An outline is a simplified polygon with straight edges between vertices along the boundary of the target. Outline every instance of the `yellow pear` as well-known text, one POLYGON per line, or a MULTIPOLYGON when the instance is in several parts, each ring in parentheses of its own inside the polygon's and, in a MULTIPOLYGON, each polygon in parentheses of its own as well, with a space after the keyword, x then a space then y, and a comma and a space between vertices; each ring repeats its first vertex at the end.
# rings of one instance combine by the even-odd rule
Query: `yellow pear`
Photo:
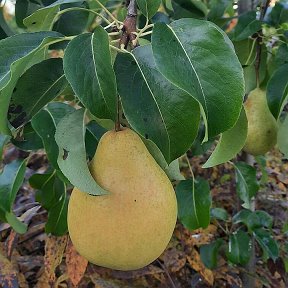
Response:
POLYGON ((250 93, 244 105, 248 121, 248 133, 246 142, 244 147, 244 151, 255 156, 263 155, 274 147, 276 143, 277 139, 277 123, 270 111, 267 102, 266 95, 265 91, 259 88, 257 88, 250 93))
POLYGON ((100 140, 96 153, 90 165, 91 174, 100 186, 111 193, 103 196, 91 196, 75 188, 72 192, 68 209, 68 226, 71 239, 78 252, 91 262, 97 265, 119 270, 133 270, 141 268, 151 263, 162 254, 170 240, 176 223, 177 213, 177 204, 174 190, 169 179, 150 154, 139 136, 129 128, 118 132, 110 131, 104 134, 100 140))

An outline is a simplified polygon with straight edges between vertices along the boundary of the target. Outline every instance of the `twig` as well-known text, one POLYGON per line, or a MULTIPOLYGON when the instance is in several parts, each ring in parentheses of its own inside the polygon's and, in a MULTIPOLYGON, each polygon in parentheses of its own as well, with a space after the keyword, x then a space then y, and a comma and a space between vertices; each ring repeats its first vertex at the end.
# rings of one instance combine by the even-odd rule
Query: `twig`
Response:
POLYGON ((159 260, 158 258, 157 261, 158 263, 164 271, 168 278, 170 283, 173 288, 176 288, 176 286, 173 281, 167 269, 159 260))
POLYGON ((131 43, 133 48, 134 48, 138 45, 132 42, 136 39, 136 35, 133 33, 137 31, 137 24, 136 26, 137 20, 137 7, 136 0, 125 1, 128 5, 127 10, 127 15, 125 20, 124 21, 122 30, 123 32, 119 43, 120 47, 125 49, 127 48, 129 43, 131 43))

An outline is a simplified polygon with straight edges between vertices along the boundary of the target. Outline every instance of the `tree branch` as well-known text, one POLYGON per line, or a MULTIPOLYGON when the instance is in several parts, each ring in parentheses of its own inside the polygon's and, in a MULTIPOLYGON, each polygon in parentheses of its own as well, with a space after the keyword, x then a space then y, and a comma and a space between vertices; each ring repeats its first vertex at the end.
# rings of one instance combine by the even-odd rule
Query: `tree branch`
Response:
POLYGON ((119 44, 121 48, 127 48, 129 43, 131 43, 133 49, 137 46, 137 42, 135 45, 132 41, 136 39, 136 35, 134 34, 137 30, 137 7, 136 0, 128 0, 126 1, 127 9, 127 15, 125 21, 124 19, 123 27, 122 31, 123 31, 119 44))

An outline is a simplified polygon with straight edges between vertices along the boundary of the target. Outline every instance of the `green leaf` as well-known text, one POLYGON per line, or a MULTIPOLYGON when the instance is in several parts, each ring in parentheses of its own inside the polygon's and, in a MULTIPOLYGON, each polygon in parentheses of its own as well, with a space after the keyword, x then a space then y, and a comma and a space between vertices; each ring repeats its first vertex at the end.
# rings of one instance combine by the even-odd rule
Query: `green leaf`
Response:
POLYGON ((54 235, 59 236, 65 234, 67 231, 67 207, 68 201, 66 193, 66 189, 65 184, 56 177, 55 171, 50 174, 34 174, 29 180, 30 185, 34 188, 38 190, 36 194, 36 199, 48 212, 48 220, 45 226, 46 233, 51 233, 54 235))
POLYGON ((273 224, 273 218, 268 213, 264 211, 259 210, 254 212, 248 217, 247 222, 248 229, 251 231, 255 230, 256 228, 260 228, 265 227, 269 229, 271 229, 273 224))
POLYGON ((263 257, 265 260, 270 257, 274 262, 278 257, 279 255, 279 248, 277 242, 274 240, 269 232, 261 228, 260 228, 253 231, 253 234, 256 240, 259 244, 261 247, 263 251, 263 257))
POLYGON ((2 160, 2 156, 4 147, 7 143, 9 141, 10 137, 6 135, 4 135, 0 133, 0 161, 2 160))
POLYGON ((5 216, 6 220, 9 224, 17 233, 22 234, 26 233, 27 231, 27 224, 25 224, 18 219, 12 212, 6 212, 5 216))
POLYGON ((95 116, 99 118, 110 119, 115 120, 116 108, 116 80, 112 65, 111 55, 109 45, 109 40, 107 32, 99 25, 95 30, 93 34, 87 33, 78 36, 71 41, 67 47, 64 58, 64 68, 65 74, 76 95, 90 112, 95 116))
POLYGON ((19 224, 18 219, 13 214, 12 210, 12 206, 15 200, 17 193, 21 186, 24 179, 25 172, 26 168, 26 161, 15 160, 10 163, 5 165, 3 170, 0 176, 0 219, 5 222, 7 222, 19 233, 24 233, 21 231, 25 230, 23 225, 19 224))
POLYGON ((64 235, 68 230, 67 219, 68 205, 68 201, 65 184, 57 178, 56 177, 54 184, 54 190, 57 190, 56 194, 61 194, 61 196, 57 202, 48 210, 48 219, 45 226, 45 232, 48 233, 58 236, 64 235))
POLYGON ((262 25, 261 21, 257 20, 256 17, 256 11, 249 11, 239 16, 237 24, 234 30, 232 35, 233 41, 240 41, 245 39, 257 32, 261 29, 262 25))
POLYGON ((58 146, 56 142, 54 137, 56 130, 56 126, 61 120, 64 116, 75 111, 75 110, 72 106, 58 102, 54 102, 56 103, 51 103, 47 105, 47 107, 34 116, 31 122, 32 126, 37 133, 41 138, 48 158, 52 166, 58 171, 60 178, 64 180, 64 175, 61 177, 62 172, 61 172, 57 162, 59 151, 58 146))
POLYGON ((213 152, 202 168, 207 168, 211 167, 227 162, 233 158, 241 151, 245 144, 247 136, 248 126, 247 117, 243 108, 240 116, 234 127, 227 131, 221 134, 218 144, 213 152))
POLYGON ((67 85, 67 81, 64 74, 63 67, 63 63, 61 58, 51 58, 33 66, 24 73, 19 79, 13 91, 8 112, 8 118, 11 123, 16 129, 26 123, 48 103, 63 92, 67 85))
POLYGON ((252 244, 249 235, 245 232, 241 230, 240 230, 235 233, 231 234, 229 238, 229 248, 227 252, 227 257, 229 261, 235 264, 239 264, 244 265, 248 263, 251 255, 251 250, 252 244))
POLYGON ((239 117, 242 107, 242 102, 244 94, 244 82, 243 71, 238 59, 233 48, 233 45, 224 32, 217 26, 210 22, 193 19, 182 19, 172 22, 169 26, 162 23, 155 24, 152 36, 152 42, 153 54, 158 68, 163 75, 175 85, 187 92, 200 103, 206 128, 206 133, 205 142, 210 137, 215 136, 233 127, 239 117))
POLYGON ((269 108, 271 112, 276 119, 279 117, 284 105, 285 105, 285 101, 288 95, 288 63, 286 64, 281 66, 274 72, 269 81, 267 85, 267 100, 269 108))
POLYGON ((181 90, 172 84, 157 70, 152 53, 151 45, 146 45, 134 49, 132 53, 118 53, 115 63, 115 69, 117 80, 118 91, 120 95, 125 116, 129 123, 142 137, 152 140, 159 148, 168 163, 184 154, 191 146, 197 134, 200 117, 199 106, 197 102, 185 92, 181 90))
POLYGON ((86 155, 84 139, 85 137, 85 126, 84 122, 85 118, 84 109, 81 109, 65 116, 60 122, 57 127, 55 135, 55 139, 59 148, 58 164, 61 170, 71 183, 78 188, 78 189, 91 195, 103 195, 108 193, 96 183, 89 170, 86 160, 86 155))
POLYGON ((250 210, 244 209, 242 210, 241 210, 236 214, 233 216, 232 220, 233 224, 243 223, 244 224, 247 226, 248 226, 248 218, 254 213, 250 210))
POLYGON ((192 180, 186 180, 182 181, 178 184, 176 188, 176 192, 178 207, 178 217, 182 224, 187 228, 191 230, 202 228, 207 228, 210 222, 210 216, 211 198, 209 185, 207 181, 203 179, 199 178, 195 182, 194 184, 192 180))
POLYGON ((32 14, 27 17, 23 20, 24 25, 31 31, 48 31, 52 30, 53 25, 57 15, 60 9, 60 5, 68 3, 72 3, 83 2, 83 0, 59 0, 47 6, 37 10, 32 14))
POLYGON ((236 177, 236 187, 237 193, 240 199, 244 202, 242 205, 245 208, 249 209, 250 207, 250 201, 252 197, 254 197, 259 189, 259 184, 257 181, 256 173, 256 169, 253 167, 243 162, 238 162, 233 166, 235 167, 236 177))
POLYGON ((201 1, 193 0, 186 1, 188 0, 172 0, 172 9, 169 10, 173 10, 173 14, 172 14, 174 19, 187 18, 204 18, 207 13, 207 8, 205 4, 201 1))
POLYGON ((217 240, 209 244, 201 246, 200 249, 200 254, 201 260, 207 268, 212 269, 216 268, 217 266, 217 261, 219 249, 220 249, 223 243, 223 240, 221 239, 217 239, 217 240))
POLYGON ((212 219, 216 219, 224 221, 227 221, 228 219, 228 214, 226 210, 222 208, 211 208, 210 211, 210 218, 212 219))
MULTIPOLYGON (((255 159, 259 166, 261 170, 262 175, 260 180, 260 184, 265 185, 268 181, 269 180, 268 173, 266 169, 266 160, 265 156, 259 155, 261 156, 256 156, 255 159)), ((279 137, 279 132, 278 135, 279 137)))
POLYGON ((41 32, 37 33, 26 33, 13 36, 0 41, 0 132, 7 134, 10 134, 10 130, 8 129, 6 116, 8 112, 8 107, 13 90, 19 78, 23 72, 34 64, 37 56, 39 57, 39 53, 43 52, 42 58, 44 55, 45 50, 52 42, 62 41, 63 37, 59 33, 53 32, 41 32))
POLYGON ((233 42, 235 50, 235 51, 242 66, 246 66, 253 65, 254 60, 255 62, 256 52, 256 41, 255 39, 253 40, 249 38, 239 41, 237 41, 233 42))
POLYGON ((25 26, 23 23, 24 18, 31 14, 38 9, 43 7, 42 4, 42 3, 36 1, 22 0, 17 0, 15 6, 15 17, 17 25, 21 28, 25 28, 25 26))
POLYGON ((137 3, 140 10, 144 15, 146 18, 151 19, 156 13, 161 3, 161 0, 137 0, 137 3))
POLYGON ((33 128, 30 122, 26 124, 23 130, 23 135, 21 135, 21 138, 19 138, 11 139, 11 141, 14 145, 22 150, 27 151, 33 151, 44 148, 43 147, 43 143, 42 140, 33 128))
POLYGON ((214 0, 210 1, 210 7, 211 7, 209 12, 207 16, 207 19, 211 21, 215 20, 222 17, 225 11, 228 7, 228 6, 232 4, 234 2, 231 0, 214 0))
POLYGON ((287 138, 288 132, 288 113, 282 123, 280 123, 277 138, 277 145, 279 149, 284 155, 287 160, 288 158, 288 136, 287 138))

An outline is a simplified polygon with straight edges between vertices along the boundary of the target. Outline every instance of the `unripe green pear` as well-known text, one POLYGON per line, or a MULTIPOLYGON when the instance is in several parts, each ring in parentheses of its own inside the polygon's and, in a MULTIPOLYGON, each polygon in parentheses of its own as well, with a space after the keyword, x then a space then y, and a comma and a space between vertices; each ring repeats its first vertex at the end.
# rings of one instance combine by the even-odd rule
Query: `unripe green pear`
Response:
POLYGON ((129 128, 118 132, 110 131, 103 135, 98 145, 96 153, 90 165, 91 174, 100 186, 111 193, 103 196, 91 196, 75 188, 72 192, 68 209, 68 227, 71 239, 77 251, 92 263, 101 266, 119 270, 133 270, 144 267, 152 262, 162 254, 170 240, 176 223, 177 213, 177 204, 174 189, 169 179, 150 154, 139 136, 129 128))
POLYGON ((256 156, 263 155, 274 147, 277 141, 277 129, 278 131, 277 123, 275 119, 271 113, 268 106, 266 96, 266 92, 258 87, 250 93, 244 105, 247 117, 248 123, 248 133, 246 142, 243 150, 252 155, 256 156))

